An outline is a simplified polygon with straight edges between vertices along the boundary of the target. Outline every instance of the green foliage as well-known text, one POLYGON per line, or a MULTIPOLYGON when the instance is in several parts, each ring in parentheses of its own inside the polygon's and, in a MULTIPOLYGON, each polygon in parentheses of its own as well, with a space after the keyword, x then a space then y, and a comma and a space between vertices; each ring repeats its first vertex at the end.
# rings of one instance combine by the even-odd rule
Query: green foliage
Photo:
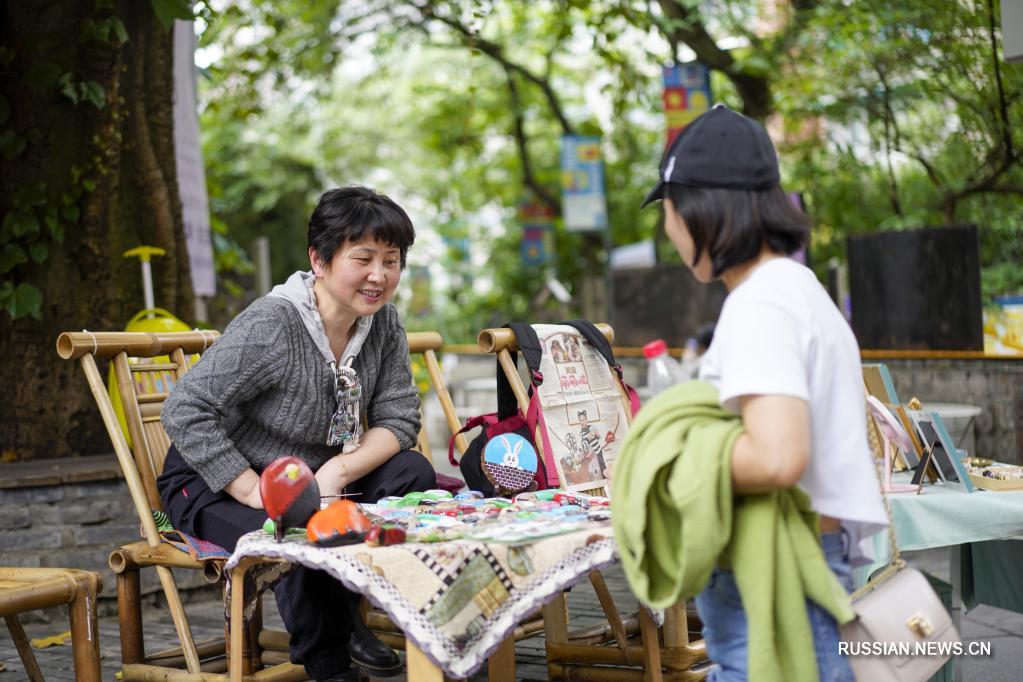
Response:
POLYGON ((43 300, 41 292, 33 285, 24 282, 15 287, 10 281, 2 281, 0 285, 0 304, 12 319, 17 319, 21 317, 30 316, 36 319, 41 319, 41 308, 43 300))
MULTIPOLYGON (((376 186, 410 210, 419 234, 410 262, 432 268, 436 306, 428 318, 406 320, 409 328, 439 327, 452 341, 469 341, 481 326, 536 314, 545 279, 552 270, 578 296, 587 278, 601 278, 606 254, 590 240, 556 226, 551 271, 520 265, 517 206, 523 198, 559 197, 559 139, 567 131, 601 136, 613 244, 659 236, 659 211, 638 206, 653 182, 663 143, 660 67, 677 51, 685 59, 685 35, 707 35, 720 46, 721 68, 711 73, 714 99, 738 108, 761 106, 745 99, 767 92, 769 125, 779 145, 787 188, 801 192, 816 220, 811 255, 817 265, 844 255, 846 236, 865 231, 961 223, 980 224, 985 293, 990 296, 1020 286, 1008 265, 1022 258, 1020 205, 1022 129, 1007 122, 1023 120, 1023 69, 1001 63, 1000 86, 991 49, 989 4, 976 0, 950 4, 933 0, 799 3, 799 10, 784 3, 675 1, 680 18, 672 18, 638 0, 521 3, 504 0, 410 3, 376 0, 360 3, 227 2, 205 13, 201 44, 219 54, 202 88, 204 143, 213 210, 236 247, 264 234, 273 242, 274 280, 305 264, 304 224, 319 192, 327 187, 355 182, 376 186)), ((662 240, 658 253, 672 260, 678 257, 662 240)))
POLYGON ((190 20, 195 16, 192 9, 193 2, 190 0, 151 0, 152 8, 158 19, 164 27, 171 27, 175 19, 190 20))

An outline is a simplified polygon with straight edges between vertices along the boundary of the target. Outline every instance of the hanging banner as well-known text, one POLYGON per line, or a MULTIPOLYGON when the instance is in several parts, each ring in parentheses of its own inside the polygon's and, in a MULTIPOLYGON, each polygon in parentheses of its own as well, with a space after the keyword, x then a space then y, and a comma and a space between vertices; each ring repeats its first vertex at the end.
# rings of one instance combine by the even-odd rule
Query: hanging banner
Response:
POLYGON ((566 229, 572 231, 599 231, 607 229, 608 221, 602 161, 599 146, 599 138, 595 137, 566 135, 562 137, 561 160, 562 182, 562 212, 566 229))
POLYGON ((206 181, 201 148, 196 87, 196 68, 194 62, 194 54, 196 43, 193 22, 177 20, 174 24, 174 66, 173 70, 174 92, 173 116, 175 157, 179 193, 182 205, 183 226, 195 296, 212 296, 216 294, 215 276, 206 181))
POLYGON ((663 70, 664 91, 663 98, 667 128, 667 146, 671 145, 678 133, 692 120, 709 109, 711 101, 710 78, 709 69, 703 64, 693 62, 685 64, 665 66, 663 70))
POLYGON ((529 266, 541 266, 548 263, 551 251, 550 243, 555 215, 554 211, 547 205, 539 202, 522 201, 519 206, 519 215, 522 226, 521 255, 523 264, 529 266))

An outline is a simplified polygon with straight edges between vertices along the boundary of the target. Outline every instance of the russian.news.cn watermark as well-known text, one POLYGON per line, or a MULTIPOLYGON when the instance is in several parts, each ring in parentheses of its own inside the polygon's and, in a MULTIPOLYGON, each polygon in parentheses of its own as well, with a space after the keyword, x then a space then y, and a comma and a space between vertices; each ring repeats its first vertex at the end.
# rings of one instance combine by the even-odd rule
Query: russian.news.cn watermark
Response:
POLYGON ((839 654, 846 656, 940 656, 944 657, 955 656, 991 656, 991 642, 987 641, 949 642, 945 641, 889 642, 880 641, 862 642, 856 642, 838 641, 839 654))

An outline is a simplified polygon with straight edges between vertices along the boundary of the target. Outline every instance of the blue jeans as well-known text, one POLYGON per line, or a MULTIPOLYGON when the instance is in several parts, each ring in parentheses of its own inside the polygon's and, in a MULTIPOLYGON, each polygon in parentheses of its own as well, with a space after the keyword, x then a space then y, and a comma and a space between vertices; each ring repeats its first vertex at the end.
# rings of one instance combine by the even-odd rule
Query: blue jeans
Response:
MULTIPOLYGON (((748 679, 748 626, 733 572, 720 569, 715 569, 706 588, 696 598, 696 604, 703 623, 703 635, 710 659, 716 664, 709 673, 708 682, 740 682, 748 679)), ((838 651, 839 638, 837 624, 827 612, 807 599, 807 608, 821 682, 856 682, 849 663, 838 651)), ((842 532, 822 535, 822 547, 828 564, 846 590, 851 592, 853 587, 852 573, 848 561, 848 552, 842 532)))

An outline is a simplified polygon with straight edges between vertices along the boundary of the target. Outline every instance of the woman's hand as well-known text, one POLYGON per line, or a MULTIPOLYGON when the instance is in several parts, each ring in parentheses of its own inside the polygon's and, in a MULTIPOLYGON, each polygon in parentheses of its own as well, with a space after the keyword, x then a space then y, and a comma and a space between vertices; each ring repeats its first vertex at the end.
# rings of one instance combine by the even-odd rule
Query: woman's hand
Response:
POLYGON ((226 486, 223 490, 237 501, 246 506, 256 509, 263 509, 263 505, 259 487, 260 477, 253 469, 249 468, 243 472, 226 486))
POLYGON ((346 464, 343 459, 344 455, 336 455, 329 460, 314 473, 321 496, 339 495, 350 482, 346 464))

